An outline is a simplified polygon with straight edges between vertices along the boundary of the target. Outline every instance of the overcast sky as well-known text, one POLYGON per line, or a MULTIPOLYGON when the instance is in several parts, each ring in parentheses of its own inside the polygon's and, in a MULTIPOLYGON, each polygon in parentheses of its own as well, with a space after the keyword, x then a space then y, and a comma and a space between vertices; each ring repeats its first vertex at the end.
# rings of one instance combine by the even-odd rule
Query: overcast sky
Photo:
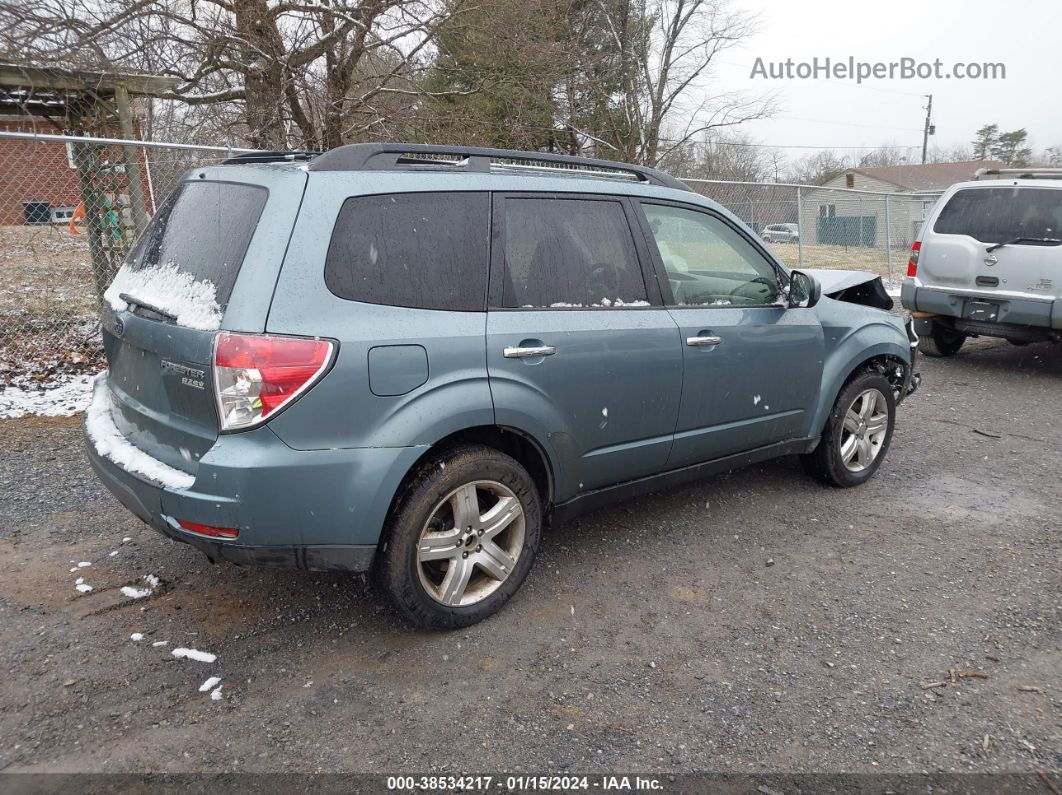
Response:
MULTIPOLYGON (((780 108, 773 118, 749 123, 739 128, 766 144, 780 146, 845 147, 876 147, 883 144, 910 145, 912 161, 920 158, 925 94, 933 93, 933 122, 937 129, 929 144, 944 146, 971 141, 975 131, 985 123, 997 122, 1002 130, 1026 128, 1035 151, 1062 144, 1062 5, 1058 0, 1023 0, 960 2, 953 0, 892 0, 872 3, 853 0, 801 0, 797 1, 735 0, 736 5, 760 14, 760 31, 742 46, 721 53, 716 87, 760 93, 773 90, 780 108), (749 73, 758 55, 766 61, 810 61, 814 56, 845 60, 850 54, 857 60, 890 62, 907 56, 928 62, 940 57, 948 70, 954 62, 1003 62, 1006 66, 1005 80, 870 80, 858 86, 855 81, 750 79, 749 73)), ((794 158, 814 149, 790 149, 785 154, 794 158)))

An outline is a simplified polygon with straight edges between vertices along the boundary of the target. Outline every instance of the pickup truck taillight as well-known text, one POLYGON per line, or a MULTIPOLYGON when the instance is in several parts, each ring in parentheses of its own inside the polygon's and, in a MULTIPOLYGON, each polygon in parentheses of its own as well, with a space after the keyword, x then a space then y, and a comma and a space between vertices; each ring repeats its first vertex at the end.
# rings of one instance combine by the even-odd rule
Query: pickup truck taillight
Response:
POLYGON ((260 424, 289 404, 313 385, 325 372, 332 361, 335 345, 327 340, 266 335, 223 333, 216 337, 214 360, 214 384, 222 431, 240 430, 260 424))
POLYGON ((911 252, 908 263, 907 271, 906 275, 909 277, 915 277, 917 274, 917 267, 921 245, 920 241, 915 241, 912 246, 911 252))

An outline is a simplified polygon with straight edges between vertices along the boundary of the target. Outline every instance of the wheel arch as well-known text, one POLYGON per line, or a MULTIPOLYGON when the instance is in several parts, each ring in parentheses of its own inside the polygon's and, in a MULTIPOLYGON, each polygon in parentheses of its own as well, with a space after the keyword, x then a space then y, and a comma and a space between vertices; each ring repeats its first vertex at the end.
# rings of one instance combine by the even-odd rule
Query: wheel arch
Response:
MULTIPOLYGON (((859 373, 871 367, 878 369, 889 378, 888 371, 898 365, 904 368, 910 368, 910 352, 901 345, 889 342, 881 342, 871 346, 858 348, 847 356, 835 357, 824 369, 822 387, 820 393, 819 404, 808 436, 816 438, 822 434, 827 419, 837 398, 848 383, 859 373)), ((899 378, 902 384, 905 371, 899 378)))
POLYGON ((448 450, 467 444, 477 444, 492 448, 512 457, 526 468, 541 497, 544 516, 548 513, 553 500, 555 479, 553 464, 541 443, 530 434, 512 427, 500 425, 477 425, 454 431, 423 447, 420 455, 410 463, 394 491, 387 514, 391 516, 397 508, 409 485, 426 462, 437 460, 445 456, 448 450))

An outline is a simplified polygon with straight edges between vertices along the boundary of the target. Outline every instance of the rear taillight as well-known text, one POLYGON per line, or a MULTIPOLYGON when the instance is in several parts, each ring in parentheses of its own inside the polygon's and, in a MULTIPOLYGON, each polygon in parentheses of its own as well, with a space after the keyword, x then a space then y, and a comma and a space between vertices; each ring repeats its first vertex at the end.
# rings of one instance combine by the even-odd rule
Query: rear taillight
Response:
POLYGON ((328 340, 262 335, 221 333, 216 337, 214 363, 214 382, 222 431, 243 429, 262 423, 311 387, 323 374, 330 364, 335 346, 328 340))
POLYGON ((920 241, 915 241, 912 246, 907 269, 907 277, 915 277, 917 274, 917 267, 921 245, 920 241))

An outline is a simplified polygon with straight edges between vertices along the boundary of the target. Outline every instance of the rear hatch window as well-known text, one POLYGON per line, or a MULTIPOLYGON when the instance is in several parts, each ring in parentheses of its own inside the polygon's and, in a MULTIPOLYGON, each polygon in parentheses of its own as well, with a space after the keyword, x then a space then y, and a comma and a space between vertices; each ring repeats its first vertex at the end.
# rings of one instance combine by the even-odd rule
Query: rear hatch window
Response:
POLYGON ((128 309, 148 317, 157 316, 185 327, 206 330, 218 330, 248 246, 268 197, 268 191, 260 186, 220 182, 184 182, 161 206, 141 239, 105 294, 106 302, 116 311, 128 309))
POLYGON ((983 243, 991 244, 1023 239, 1032 240, 1058 240, 1062 231, 1062 190, 1047 188, 1013 187, 964 189, 956 192, 941 211, 932 230, 939 234, 967 235, 983 243))

